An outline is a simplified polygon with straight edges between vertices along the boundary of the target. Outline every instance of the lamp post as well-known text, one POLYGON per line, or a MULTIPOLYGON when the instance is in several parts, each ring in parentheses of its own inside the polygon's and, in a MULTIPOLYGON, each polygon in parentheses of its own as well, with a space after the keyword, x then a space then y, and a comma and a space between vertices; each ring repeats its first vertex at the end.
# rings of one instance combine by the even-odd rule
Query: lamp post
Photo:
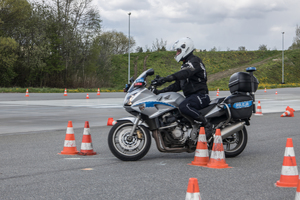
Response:
POLYGON ((128 48, 128 84, 130 84, 130 18, 131 12, 128 13, 129 17, 129 27, 128 31, 129 29, 129 33, 128 48))
POLYGON ((284 32, 282 32, 282 84, 286 84, 284 82, 284 32))

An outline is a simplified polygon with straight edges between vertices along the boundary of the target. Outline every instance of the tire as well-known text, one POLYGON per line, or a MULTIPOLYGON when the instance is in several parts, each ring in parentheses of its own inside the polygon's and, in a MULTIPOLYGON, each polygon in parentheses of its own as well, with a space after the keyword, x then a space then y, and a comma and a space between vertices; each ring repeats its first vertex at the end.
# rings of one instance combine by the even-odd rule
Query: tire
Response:
POLYGON ((133 125, 133 123, 129 121, 122 121, 115 124, 110 131, 108 137, 108 145, 112 154, 122 161, 136 161, 142 158, 146 155, 150 148, 151 144, 151 139, 149 131, 146 127, 142 126, 138 126, 138 131, 135 131, 131 140, 128 136, 130 133, 132 129, 133 125), (141 133, 139 139, 137 132, 141 133))
POLYGON ((235 157, 242 153, 245 148, 247 144, 248 137, 246 129, 244 125, 243 129, 237 132, 223 140, 223 144, 225 155, 225 157, 235 157), (229 147, 233 146, 233 148, 232 149, 229 147))

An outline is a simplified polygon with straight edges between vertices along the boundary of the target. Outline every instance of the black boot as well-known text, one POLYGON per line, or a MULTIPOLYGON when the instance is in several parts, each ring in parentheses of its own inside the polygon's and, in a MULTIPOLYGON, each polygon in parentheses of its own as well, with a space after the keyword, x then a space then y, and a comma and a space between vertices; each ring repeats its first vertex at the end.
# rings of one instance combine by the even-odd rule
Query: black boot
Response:
POLYGON ((202 122, 203 127, 204 125, 206 137, 207 141, 210 139, 213 133, 213 129, 212 126, 203 115, 201 115, 195 120, 202 122))
POLYGON ((204 125, 206 137, 207 141, 212 137, 213 131, 212 125, 208 122, 204 125))

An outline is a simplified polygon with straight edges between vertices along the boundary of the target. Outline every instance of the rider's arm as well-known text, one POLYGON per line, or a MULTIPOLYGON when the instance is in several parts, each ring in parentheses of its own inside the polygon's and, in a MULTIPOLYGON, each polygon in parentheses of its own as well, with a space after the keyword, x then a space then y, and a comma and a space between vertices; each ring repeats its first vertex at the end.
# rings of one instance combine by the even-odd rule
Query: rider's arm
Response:
POLYGON ((174 81, 176 82, 172 84, 165 88, 161 90, 158 90, 159 93, 170 92, 176 92, 180 90, 181 90, 180 83, 180 81, 174 81))
POLYGON ((196 74, 197 74, 197 78, 198 77, 201 79, 206 79, 206 72, 205 67, 201 60, 200 59, 200 63, 199 61, 190 62, 190 61, 184 64, 183 65, 181 70, 173 74, 172 74, 175 78, 177 80, 181 80, 189 78, 196 74))

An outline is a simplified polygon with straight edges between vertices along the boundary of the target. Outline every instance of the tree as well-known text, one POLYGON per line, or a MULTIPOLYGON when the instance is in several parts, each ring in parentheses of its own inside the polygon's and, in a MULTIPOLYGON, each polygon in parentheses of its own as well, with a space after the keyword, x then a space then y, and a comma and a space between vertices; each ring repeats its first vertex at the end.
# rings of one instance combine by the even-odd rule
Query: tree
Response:
POLYGON ((152 47, 152 51, 166 51, 166 49, 167 41, 163 41, 162 38, 160 42, 156 37, 156 41, 154 43, 153 41, 152 47))
MULTIPOLYGON (((111 65, 111 63, 112 55, 119 54, 124 54, 128 52, 128 41, 129 41, 128 37, 123 34, 125 33, 114 31, 107 31, 96 37, 93 42, 92 48, 97 55, 96 56, 97 76, 100 80, 100 82, 104 85, 108 83, 110 78, 110 74, 112 70, 111 65)), ((131 49, 135 46, 135 41, 133 37, 130 37, 130 47, 131 49)))
POLYGON ((13 70, 14 63, 15 63, 17 59, 17 55, 15 53, 16 50, 18 45, 16 41, 13 39, 4 37, 0 37, 0 86, 5 87, 10 86, 11 83, 13 79, 16 75, 14 71, 13 70))
POLYGON ((258 50, 265 51, 267 51, 267 45, 262 44, 260 45, 259 46, 258 50))
MULTIPOLYGON (((104 32, 97 38, 99 38, 98 42, 99 41, 102 47, 103 48, 111 54, 123 54, 128 53, 128 38, 124 33, 115 31, 106 31, 108 32, 104 32)), ((133 37, 130 37, 130 47, 131 51, 132 49, 135 45, 135 41, 133 37)))
POLYGON ((136 48, 136 52, 141 53, 143 52, 143 48, 139 46, 136 48))
POLYGON ((246 51, 246 50, 245 46, 240 46, 239 48, 238 46, 238 51, 246 51))
POLYGON ((19 25, 23 23, 29 16, 31 11, 31 7, 27 0, 0 0, 0 36, 11 36, 15 35, 15 31, 17 30, 19 25))
POLYGON ((84 79, 87 66, 85 62, 88 54, 88 46, 91 45, 92 39, 97 36, 100 32, 101 27, 100 25, 101 21, 99 13, 91 4, 92 0, 52 0, 52 10, 55 16, 57 25, 57 29, 55 33, 62 43, 58 46, 59 52, 62 57, 62 61, 65 67, 65 79, 64 84, 72 84, 74 78, 78 79, 81 73, 82 78, 80 79, 84 79), (75 73, 76 77, 72 77, 75 73))
POLYGON ((216 52, 217 50, 217 48, 215 46, 209 51, 216 52))
POLYGON ((300 49, 300 26, 297 25, 296 27, 295 34, 296 32, 296 37, 295 35, 294 40, 292 44, 289 48, 289 50, 298 49, 300 49))

